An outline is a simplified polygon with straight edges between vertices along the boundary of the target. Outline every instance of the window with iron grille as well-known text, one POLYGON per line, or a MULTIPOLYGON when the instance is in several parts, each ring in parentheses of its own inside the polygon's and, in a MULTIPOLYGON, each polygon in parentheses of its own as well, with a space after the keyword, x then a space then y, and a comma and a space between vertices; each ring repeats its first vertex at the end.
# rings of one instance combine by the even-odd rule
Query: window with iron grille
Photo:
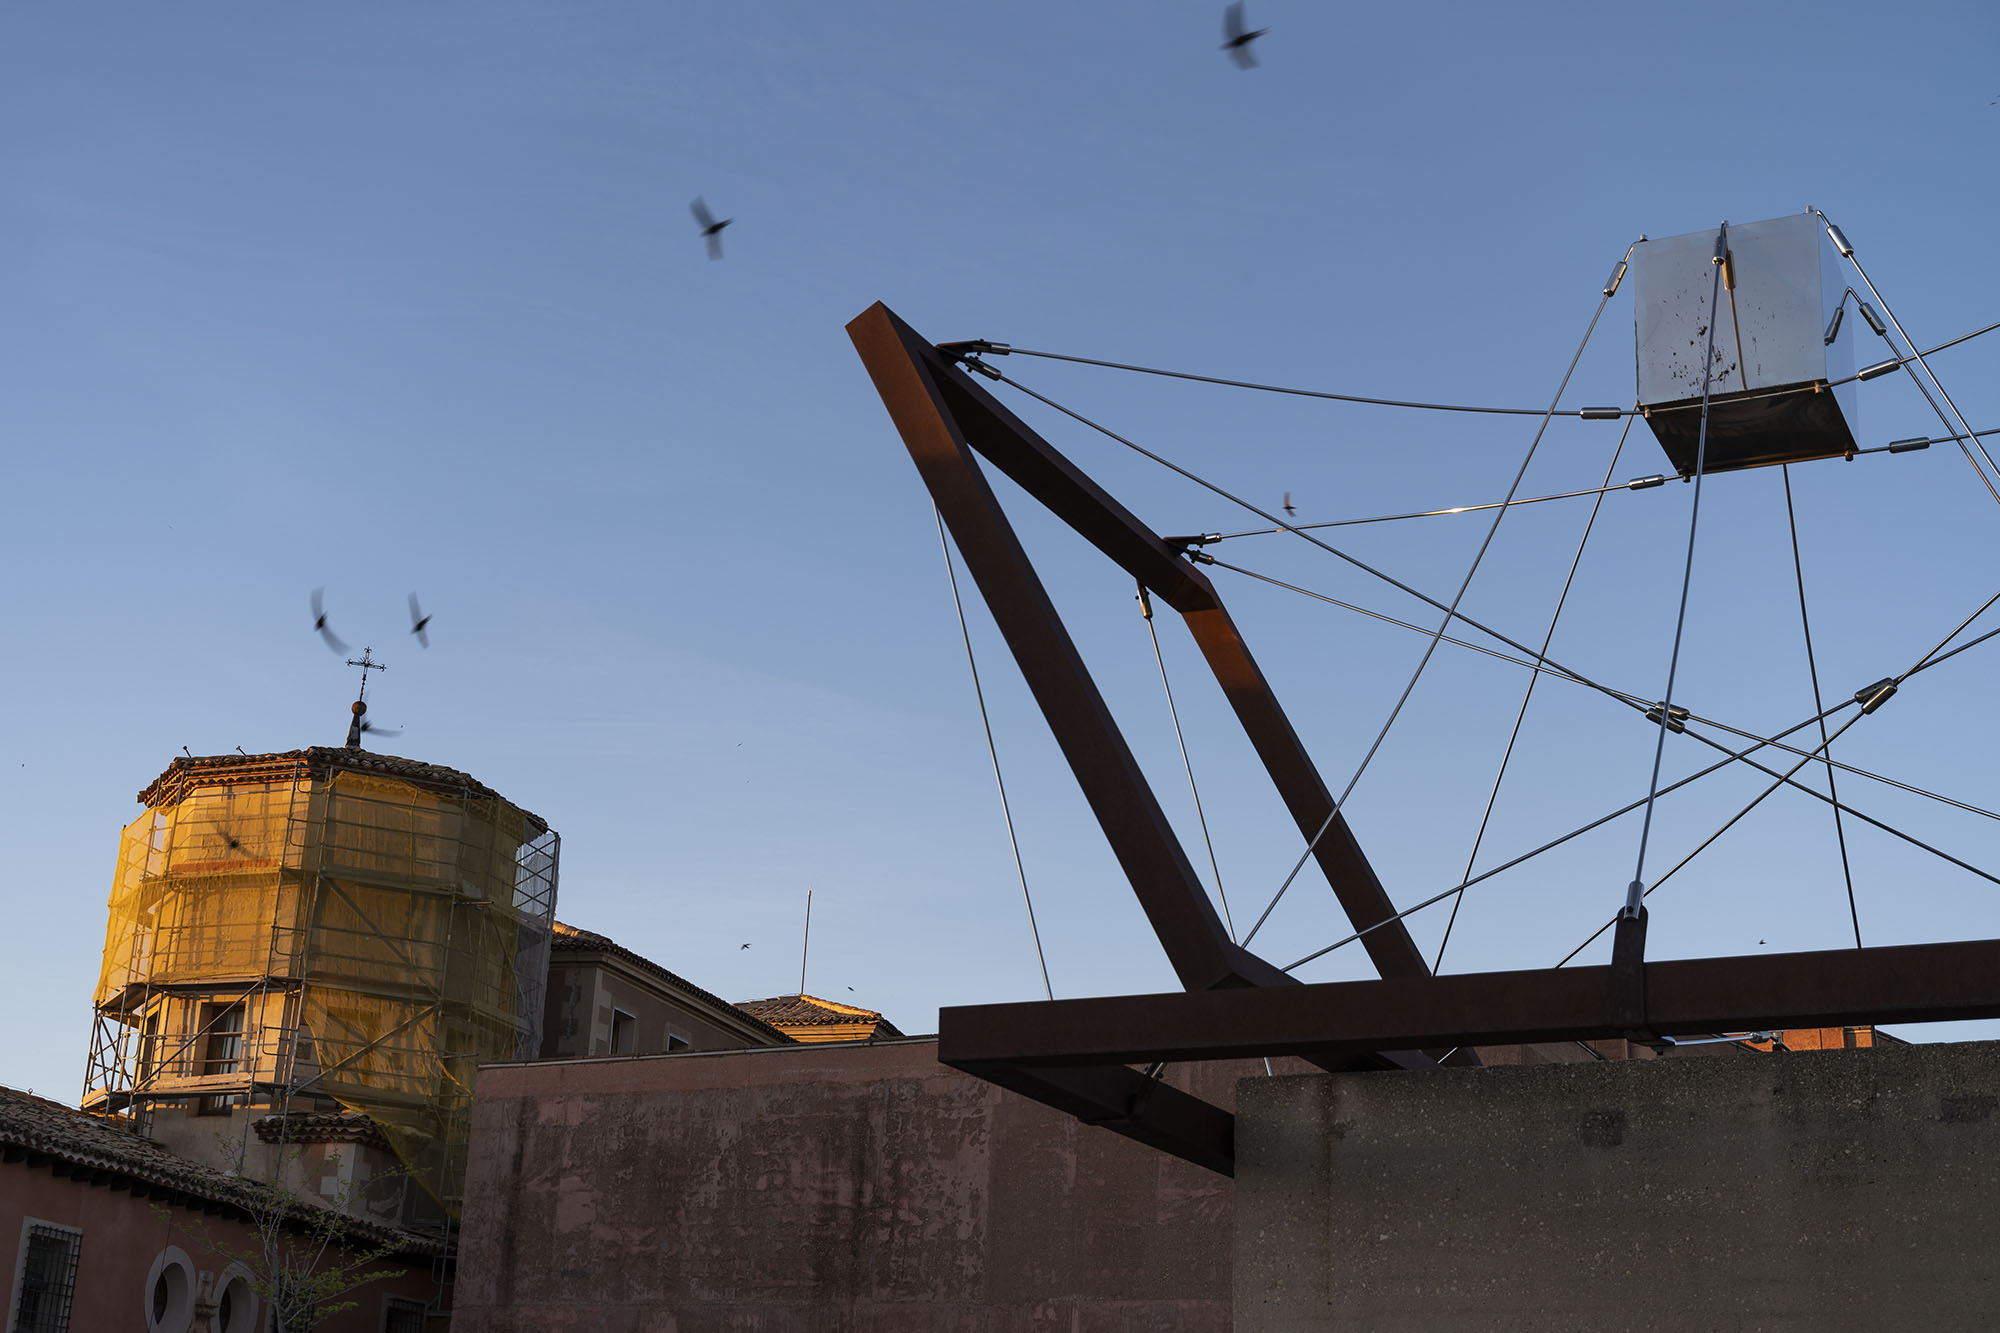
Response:
POLYGON ((383 1310, 382 1333, 424 1333, 427 1308, 424 1303, 392 1296, 385 1298, 383 1310))
POLYGON ((9 1327, 15 1333, 69 1333, 81 1236, 80 1230, 31 1220, 24 1226, 20 1261, 17 1271, 13 1312, 9 1327))

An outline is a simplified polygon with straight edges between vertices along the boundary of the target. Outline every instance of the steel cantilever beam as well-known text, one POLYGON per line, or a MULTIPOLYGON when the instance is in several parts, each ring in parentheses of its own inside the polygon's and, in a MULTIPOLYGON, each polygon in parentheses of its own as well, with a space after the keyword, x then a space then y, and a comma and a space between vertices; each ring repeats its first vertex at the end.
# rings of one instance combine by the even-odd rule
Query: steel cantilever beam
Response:
MULTIPOLYGON (((1370 958, 1384 977, 1423 977, 1428 969, 1215 589, 1202 573, 891 311, 879 303, 849 323, 849 335, 1173 967, 1187 991, 1297 985, 1290 976, 1232 941, 974 456, 982 456, 1182 616, 1303 836, 1319 836, 1314 855, 1355 928, 1378 925, 1365 939, 1370 958)), ((987 1062, 981 1077, 1216 1170, 1230 1170, 1233 1121, 1227 1112, 1117 1063, 1081 1069, 987 1062)), ((1429 1063, 1411 1052, 1370 1054, 1369 1063, 1429 1063)))
POLYGON ((1622 1036, 1646 1038, 1791 1025, 2000 1017, 2000 940, 1651 964, 1644 960, 1645 914, 1620 921, 1609 967, 1433 977, 1211 583, 1201 572, 886 307, 877 303, 848 324, 849 334, 1186 993, 948 1008, 940 1012, 940 1061, 1216 1171, 1233 1171, 1233 1116, 1133 1068, 1132 1064, 1294 1054, 1329 1069, 1429 1065, 1419 1049, 1622 1036), (1382 980, 1303 985, 1231 940, 979 465, 982 457, 1181 615, 1303 836, 1321 835, 1313 853, 1382 980))
POLYGON ((982 593, 1183 983, 1190 990, 1235 984, 1284 984, 1290 978, 1227 940, 1227 934, 973 456, 982 456, 1181 615, 1302 834, 1311 839, 1334 816, 1314 855, 1356 930, 1387 921, 1363 939, 1377 970, 1385 977, 1428 976, 1428 968, 1350 830, 1210 580, 886 307, 878 304, 855 319, 847 329, 982 593))

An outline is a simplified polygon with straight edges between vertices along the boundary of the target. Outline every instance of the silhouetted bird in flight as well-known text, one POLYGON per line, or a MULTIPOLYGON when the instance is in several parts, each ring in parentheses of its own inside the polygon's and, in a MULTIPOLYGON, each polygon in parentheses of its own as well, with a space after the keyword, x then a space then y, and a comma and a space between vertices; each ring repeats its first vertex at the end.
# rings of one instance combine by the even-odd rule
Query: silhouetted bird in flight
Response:
POLYGON ((1283 510, 1290 516, 1295 516, 1296 509, 1292 502, 1291 493, 1288 491, 1284 493, 1284 498, 1282 506, 1283 510))
POLYGON ((401 729, 391 729, 383 727, 371 721, 363 720, 359 726, 363 733, 386 736, 399 736, 403 733, 401 729))
POLYGON ((740 950, 746 950, 751 947, 751 943, 745 943, 740 946, 740 950))
POLYGON ((1243 0, 1235 0, 1225 8, 1223 49, 1240 69, 1256 68, 1258 63, 1251 49, 1251 43, 1271 29, 1246 30, 1243 0))
POLYGON ((411 631, 419 640, 421 647, 428 648, 428 642, 426 628, 432 617, 421 613, 417 595, 413 591, 409 596, 409 604, 411 616, 413 622, 411 631))
POLYGON ((350 651, 347 645, 330 630, 323 607, 324 586, 314 589, 311 595, 311 606, 315 618, 313 628, 322 638, 330 650, 343 657, 350 651))
POLYGON ((721 233, 734 219, 715 220, 701 196, 691 202, 691 211, 706 242, 709 260, 720 260, 723 256, 721 233))

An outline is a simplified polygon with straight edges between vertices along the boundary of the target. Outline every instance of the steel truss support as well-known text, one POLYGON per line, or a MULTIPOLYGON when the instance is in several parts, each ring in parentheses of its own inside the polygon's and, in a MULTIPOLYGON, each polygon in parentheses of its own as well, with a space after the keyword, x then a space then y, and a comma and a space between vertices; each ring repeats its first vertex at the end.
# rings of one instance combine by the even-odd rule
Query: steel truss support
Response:
POLYGON ((1644 914, 1621 924, 1611 966, 1433 977, 1220 599, 1205 575, 965 374, 950 351, 934 347, 879 302, 848 324, 849 334, 1186 993, 947 1008, 940 1012, 940 1061, 1213 1170, 1233 1171, 1233 1117, 1129 1066, 1293 1054, 1329 1069, 1433 1065, 1420 1051, 1456 1051, 1461 1062, 1476 1045, 1720 1033, 1763 1028, 2000 1017, 2000 940, 1650 963, 1643 960, 1644 914), (1305 985, 1232 941, 974 456, 985 459, 1181 615, 1301 833, 1309 841, 1332 819, 1313 854, 1355 930, 1382 980, 1305 985))

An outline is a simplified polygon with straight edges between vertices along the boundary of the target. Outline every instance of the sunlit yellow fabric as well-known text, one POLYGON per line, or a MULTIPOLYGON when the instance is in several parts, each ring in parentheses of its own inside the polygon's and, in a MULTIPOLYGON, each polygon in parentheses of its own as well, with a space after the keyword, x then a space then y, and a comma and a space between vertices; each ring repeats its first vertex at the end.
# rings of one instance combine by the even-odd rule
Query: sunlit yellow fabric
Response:
POLYGON ((456 1207, 474 1068, 478 1061, 517 1058, 532 1027, 554 897, 554 839, 523 852, 528 818, 503 801, 437 793, 391 778, 341 771, 330 780, 201 787, 144 814, 123 831, 96 1005, 135 1022, 140 994, 154 986, 300 981, 296 1018, 311 1032, 312 1063, 294 1072, 299 1091, 323 1093, 374 1119, 413 1177, 448 1206, 456 1207))

